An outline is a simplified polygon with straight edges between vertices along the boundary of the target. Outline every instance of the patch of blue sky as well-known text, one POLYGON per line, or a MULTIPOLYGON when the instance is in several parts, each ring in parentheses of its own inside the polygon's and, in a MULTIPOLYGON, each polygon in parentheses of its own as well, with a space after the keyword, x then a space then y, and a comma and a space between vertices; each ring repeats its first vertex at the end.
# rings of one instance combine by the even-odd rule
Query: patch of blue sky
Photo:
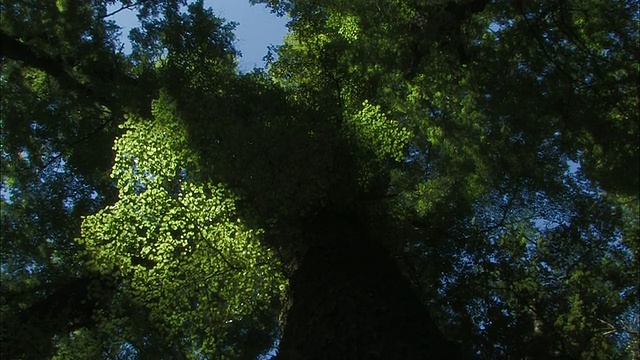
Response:
MULTIPOLYGON (((264 68, 265 64, 264 59, 268 52, 270 47, 280 45, 287 31, 286 24, 288 20, 283 17, 278 17, 262 4, 251 5, 248 0, 244 1, 234 0, 208 0, 204 2, 205 9, 210 7, 216 16, 223 18, 228 22, 233 22, 237 23, 234 33, 236 38, 235 44, 236 48, 242 55, 239 60, 239 72, 247 72, 257 68, 264 68)), ((139 25, 135 9, 125 9, 116 13, 111 17, 121 28, 121 39, 124 53, 130 53, 131 45, 127 38, 130 31, 139 25)), ((108 8, 108 13, 116 12, 121 5, 113 5, 108 8)))

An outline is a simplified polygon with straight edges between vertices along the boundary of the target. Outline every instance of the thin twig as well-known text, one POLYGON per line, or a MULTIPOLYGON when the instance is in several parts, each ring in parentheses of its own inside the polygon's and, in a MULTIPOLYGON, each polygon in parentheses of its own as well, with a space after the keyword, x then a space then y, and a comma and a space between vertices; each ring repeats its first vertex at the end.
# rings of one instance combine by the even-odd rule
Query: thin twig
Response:
POLYGON ((104 19, 117 14, 118 13, 124 10, 128 10, 136 7, 140 4, 137 2, 129 5, 124 5, 120 8, 119 9, 105 15, 100 18, 103 19, 104 19))

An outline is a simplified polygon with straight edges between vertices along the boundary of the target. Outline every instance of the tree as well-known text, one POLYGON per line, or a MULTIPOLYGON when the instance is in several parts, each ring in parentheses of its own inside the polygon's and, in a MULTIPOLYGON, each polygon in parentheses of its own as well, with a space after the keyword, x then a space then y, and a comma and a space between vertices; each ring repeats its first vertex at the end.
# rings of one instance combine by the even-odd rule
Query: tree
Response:
POLYGON ((12 358, 255 358, 278 341, 278 359, 375 358, 518 358, 638 358, 638 150, 638 3, 633 1, 537 1, 533 3, 502 1, 260 1, 291 17, 289 34, 265 72, 236 73, 232 28, 201 4, 166 1, 121 2, 121 6, 138 9, 142 25, 132 32, 133 53, 120 53, 104 0, 79 5, 62 1, 41 8, 22 0, 2 3, 3 178, 2 197, 2 352, 12 358))

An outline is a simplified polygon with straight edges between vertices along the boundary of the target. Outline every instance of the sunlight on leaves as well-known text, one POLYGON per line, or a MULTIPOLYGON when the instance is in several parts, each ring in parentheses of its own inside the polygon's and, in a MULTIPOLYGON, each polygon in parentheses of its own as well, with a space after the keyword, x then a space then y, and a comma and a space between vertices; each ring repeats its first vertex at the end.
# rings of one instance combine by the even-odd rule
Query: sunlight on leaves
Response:
MULTIPOLYGON (((224 331, 224 327, 245 317, 252 317, 254 312, 267 306, 286 289, 286 281, 278 271, 278 264, 274 254, 260 244, 261 230, 248 228, 237 215, 235 205, 236 197, 222 184, 191 182, 191 174, 197 174, 196 158, 186 145, 186 133, 169 99, 163 94, 153 105, 154 121, 131 118, 125 123, 126 133, 117 140, 114 147, 117 153, 112 175, 119 187, 119 199, 116 203, 84 219, 81 241, 92 255, 92 262, 100 271, 117 273, 126 280, 125 292, 148 306, 153 321, 159 323, 168 335, 174 336, 183 331, 206 334, 211 340, 215 331, 224 331)), ((215 347, 215 341, 207 346, 215 347)))

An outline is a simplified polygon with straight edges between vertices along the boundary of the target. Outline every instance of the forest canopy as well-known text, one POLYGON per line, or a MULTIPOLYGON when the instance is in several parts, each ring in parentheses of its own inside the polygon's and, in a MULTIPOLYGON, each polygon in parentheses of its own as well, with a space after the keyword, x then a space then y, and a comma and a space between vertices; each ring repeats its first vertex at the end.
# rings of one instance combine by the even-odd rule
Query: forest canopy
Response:
POLYGON ((4 0, 0 3, 1 243, 0 348, 3 359, 22 359, 640 359, 640 189, 640 3, 629 0, 386 0, 250 0, 289 20, 285 42, 271 51, 265 68, 240 73, 232 23, 216 16, 201 0, 122 0, 58 1, 4 0), (125 53, 114 12, 135 11, 140 24, 127 35, 133 49, 125 53))

